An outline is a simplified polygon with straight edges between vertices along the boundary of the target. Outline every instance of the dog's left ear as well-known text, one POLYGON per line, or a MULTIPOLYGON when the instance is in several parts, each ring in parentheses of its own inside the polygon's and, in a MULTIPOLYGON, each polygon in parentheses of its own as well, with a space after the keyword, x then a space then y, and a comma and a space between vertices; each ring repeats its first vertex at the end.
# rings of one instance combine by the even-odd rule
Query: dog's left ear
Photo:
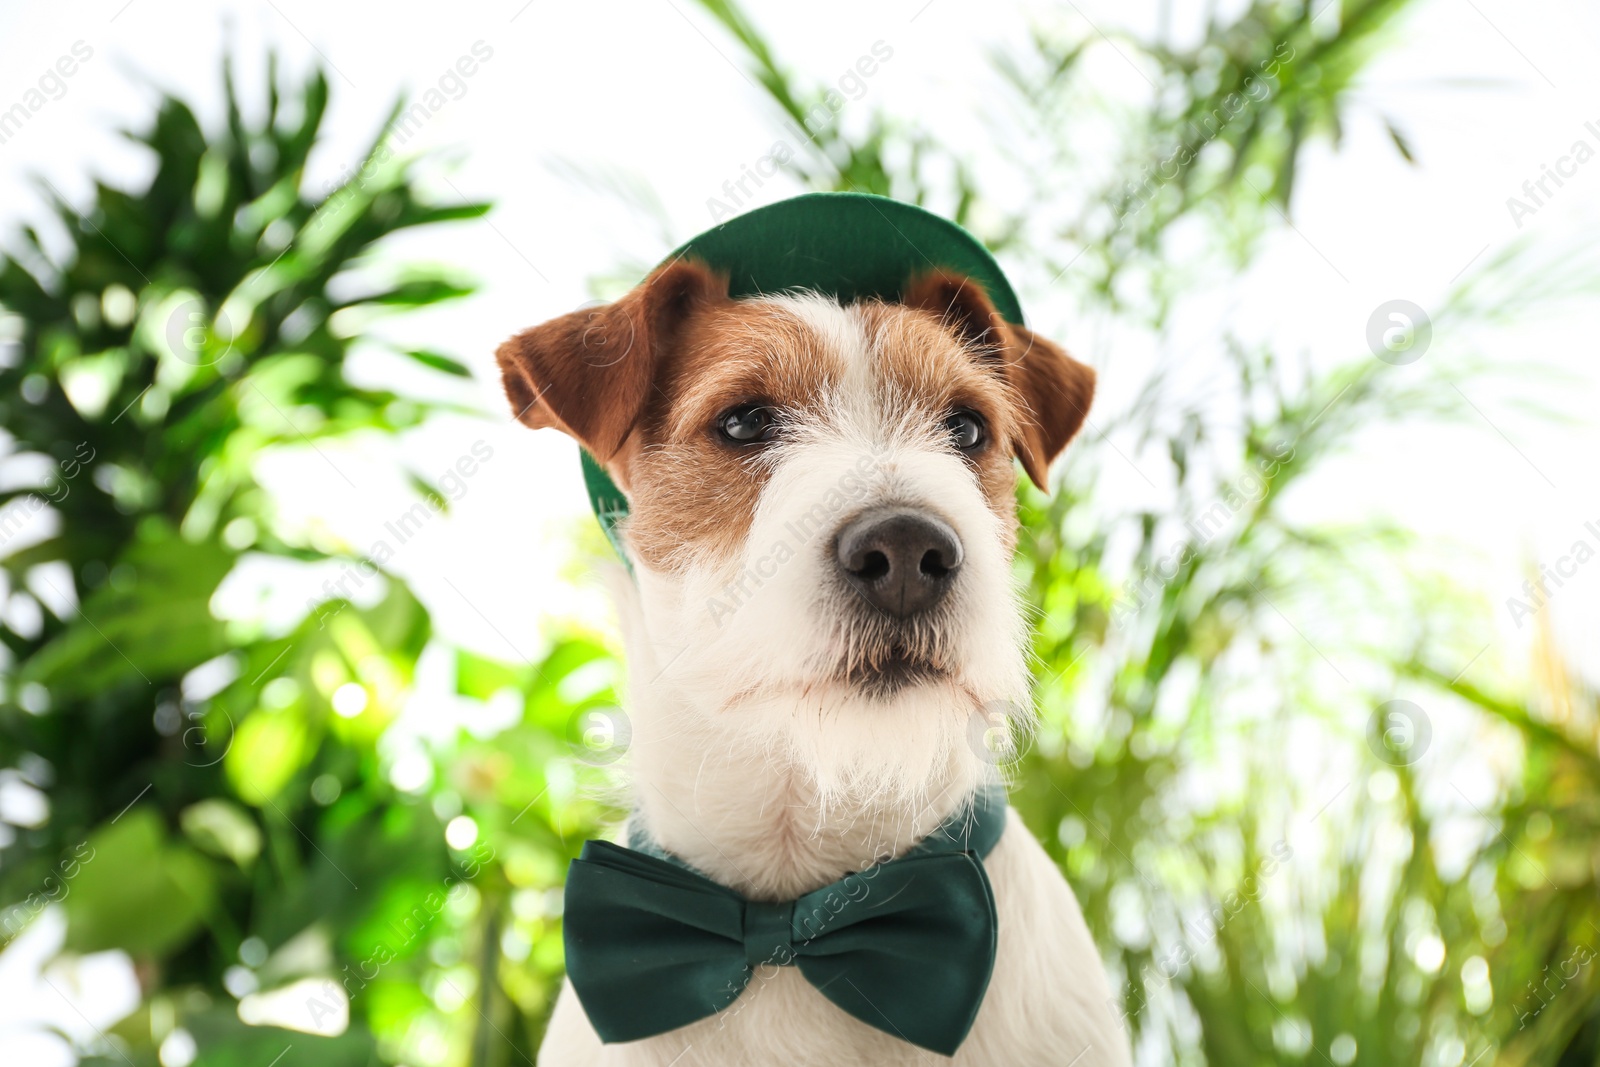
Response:
POLYGON ((1094 396, 1095 371, 1070 356, 1060 347, 1024 327, 1006 322, 995 308, 980 284, 969 278, 942 270, 914 278, 902 293, 903 304, 933 313, 984 361, 993 363, 1020 400, 1022 429, 1015 446, 1017 456, 1033 483, 1047 489, 1049 466, 1081 428, 1094 396))
POLYGON ((657 269, 644 282, 612 304, 576 311, 520 333, 500 345, 496 353, 506 391, 518 419, 532 428, 555 427, 575 438, 626 488, 625 451, 657 376, 695 312, 727 299, 727 279, 696 260, 679 259, 657 269))

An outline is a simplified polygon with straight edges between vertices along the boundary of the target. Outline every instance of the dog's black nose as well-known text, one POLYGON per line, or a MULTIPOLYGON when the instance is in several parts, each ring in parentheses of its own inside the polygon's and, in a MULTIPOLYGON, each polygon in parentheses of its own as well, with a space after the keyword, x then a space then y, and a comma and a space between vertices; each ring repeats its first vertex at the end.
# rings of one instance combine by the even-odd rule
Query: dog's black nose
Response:
POLYGON ((929 513, 909 508, 871 509, 841 529, 836 546, 837 563, 844 577, 874 608, 901 619, 925 611, 937 604, 950 588, 963 560, 963 547, 954 530, 945 522, 929 513))

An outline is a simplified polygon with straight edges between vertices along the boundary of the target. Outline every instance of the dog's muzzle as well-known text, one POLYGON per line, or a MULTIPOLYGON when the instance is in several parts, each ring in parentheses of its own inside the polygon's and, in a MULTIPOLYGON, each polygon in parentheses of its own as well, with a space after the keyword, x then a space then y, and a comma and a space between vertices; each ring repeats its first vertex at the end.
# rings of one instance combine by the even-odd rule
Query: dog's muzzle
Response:
POLYGON ((907 619, 934 608, 952 587, 964 557, 961 541, 949 524, 929 512, 909 507, 871 508, 840 529, 836 544, 836 563, 842 577, 875 609, 896 619, 907 619))

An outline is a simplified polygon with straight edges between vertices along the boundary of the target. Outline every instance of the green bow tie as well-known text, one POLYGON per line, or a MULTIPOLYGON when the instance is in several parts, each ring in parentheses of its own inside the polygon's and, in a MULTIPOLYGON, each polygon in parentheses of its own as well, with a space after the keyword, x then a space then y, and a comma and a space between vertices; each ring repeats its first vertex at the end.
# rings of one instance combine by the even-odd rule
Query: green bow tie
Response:
POLYGON ((751 901, 686 866, 639 832, 630 839, 635 849, 590 840, 570 869, 565 892, 564 933, 567 973, 589 1020, 604 1042, 632 1041, 666 1032, 718 1013, 737 1000, 760 964, 794 965, 824 997, 863 1022, 930 1051, 952 1056, 969 1032, 984 997, 994 965, 997 923, 992 890, 982 862, 1005 829, 1006 794, 990 786, 908 852, 788 902, 751 901))

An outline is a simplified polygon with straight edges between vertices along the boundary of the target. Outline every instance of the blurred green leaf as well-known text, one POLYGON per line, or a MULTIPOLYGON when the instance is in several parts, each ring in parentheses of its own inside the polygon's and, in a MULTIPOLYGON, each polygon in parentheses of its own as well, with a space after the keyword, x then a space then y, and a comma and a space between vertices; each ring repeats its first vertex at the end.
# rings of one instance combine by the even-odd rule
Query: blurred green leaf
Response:
POLYGON ((191 842, 204 851, 216 856, 231 860, 240 867, 249 867, 260 853, 262 844, 261 832, 249 815, 235 804, 220 798, 208 798, 190 806, 181 813, 180 825, 191 842))
POLYGON ((66 948, 81 954, 118 948, 137 956, 163 952, 181 944, 197 930, 215 902, 215 887, 212 869, 197 853, 169 837, 158 815, 148 806, 137 807, 89 837, 90 853, 85 859, 65 901, 68 923, 66 948))
POLYGON ((60 634, 29 658, 19 674, 22 680, 42 684, 62 700, 83 696, 138 680, 148 684, 150 676, 177 674, 217 656, 228 647, 222 625, 210 614, 209 599, 234 562, 233 554, 216 543, 187 544, 158 522, 145 527, 147 533, 112 565, 119 579, 104 586, 76 611, 60 634))
POLYGON ((473 374, 466 365, 447 356, 428 350, 408 350, 406 355, 428 367, 457 377, 470 378, 473 374))
POLYGON ((304 716, 298 708, 256 711, 240 724, 224 762, 231 783, 242 800, 259 807, 267 804, 282 791, 292 777, 312 755, 304 716))

